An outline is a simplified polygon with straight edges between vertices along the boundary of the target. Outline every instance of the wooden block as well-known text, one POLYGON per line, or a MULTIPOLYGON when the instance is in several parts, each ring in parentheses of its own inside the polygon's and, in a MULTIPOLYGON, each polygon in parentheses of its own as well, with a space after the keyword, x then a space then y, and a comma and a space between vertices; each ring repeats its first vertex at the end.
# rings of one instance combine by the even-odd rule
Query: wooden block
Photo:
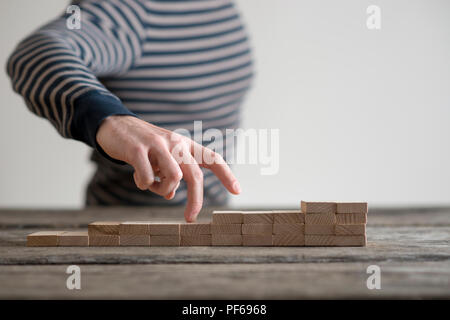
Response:
POLYGON ((89 246, 89 239, 88 232, 86 231, 66 231, 68 232, 64 232, 58 236, 58 246, 89 246))
POLYGON ((305 221, 305 214, 299 210, 275 210, 277 211, 272 211, 274 218, 274 224, 303 224, 305 221))
POLYGON ((212 234, 212 246, 242 246, 242 235, 232 234, 212 234))
POLYGON ((181 236, 180 245, 183 246, 211 246, 212 244, 212 236, 210 235, 190 235, 186 236, 181 236))
POLYGON ((119 246, 120 244, 120 239, 119 235, 97 235, 95 236, 89 236, 89 246, 119 246))
POLYGON ((305 215, 305 223, 306 225, 310 224, 321 225, 331 225, 336 224, 336 214, 332 213, 310 213, 305 215))
POLYGON ((336 214, 336 223, 340 225, 345 225, 362 224, 366 224, 367 222, 367 214, 363 213, 351 213, 347 214, 336 214))
POLYGON ((89 224, 88 227, 88 232, 89 236, 94 235, 92 236, 101 235, 118 235, 119 233, 119 228, 120 222, 104 221, 100 221, 98 222, 94 222, 89 224))
POLYGON ((243 224, 242 227, 242 234, 249 235, 272 235, 272 228, 273 230, 272 224, 243 224))
POLYGON ((336 213, 337 208, 337 204, 334 202, 311 202, 301 201, 301 211, 304 213, 336 213))
POLYGON ((27 246, 32 247, 44 247, 57 246, 58 244, 58 236, 64 233, 64 231, 39 231, 41 232, 36 232, 28 235, 27 238, 27 246))
POLYGON ((272 212, 273 211, 243 211, 242 216, 243 214, 243 223, 246 224, 273 224, 274 220, 274 216, 272 212))
POLYGON ((305 231, 305 225, 303 224, 297 223, 294 223, 290 224, 274 224, 273 227, 273 234, 277 235, 280 234, 291 234, 304 235, 305 231))
POLYGON ((150 235, 180 235, 180 224, 178 223, 166 223, 162 222, 160 223, 152 223, 149 225, 149 229, 150 235))
POLYGON ((305 234, 308 235, 334 235, 335 233, 335 225, 305 225, 305 234))
POLYGON ((335 225, 335 234, 338 235, 365 235, 366 231, 366 225, 364 224, 356 224, 352 225, 335 225))
POLYGON ((334 246, 334 241, 335 235, 305 235, 305 246, 334 246))
POLYGON ((334 245, 337 246, 366 246, 366 236, 364 235, 353 235, 349 236, 335 236, 334 241, 334 245))
POLYGON ((213 235, 216 234, 242 234, 242 229, 241 224, 211 224, 211 232, 213 235))
POLYGON ((272 235, 248 235, 248 234, 242 236, 242 240, 243 246, 272 246, 273 241, 272 239, 272 235))
POLYGON ((277 234, 273 235, 273 246, 304 246, 305 244, 305 236, 302 234, 285 233, 283 234, 277 234))
POLYGON ((151 235, 150 238, 150 246, 180 246, 180 236, 178 235, 151 235))
POLYGON ((211 224, 209 223, 187 223, 183 224, 180 224, 180 235, 183 236, 187 236, 206 235, 210 235, 211 233, 211 224))
POLYGON ((119 229, 119 234, 122 235, 149 235, 149 222, 129 221, 120 224, 119 229))
POLYGON ((213 211, 212 219, 212 223, 215 224, 242 224, 243 220, 242 215, 242 211, 213 211))
POLYGON ((133 235, 123 234, 125 235, 120 235, 120 246, 150 246, 150 236, 148 235, 133 235))
POLYGON ((368 211, 368 206, 367 202, 346 202, 344 203, 337 203, 337 213, 367 213, 368 211))

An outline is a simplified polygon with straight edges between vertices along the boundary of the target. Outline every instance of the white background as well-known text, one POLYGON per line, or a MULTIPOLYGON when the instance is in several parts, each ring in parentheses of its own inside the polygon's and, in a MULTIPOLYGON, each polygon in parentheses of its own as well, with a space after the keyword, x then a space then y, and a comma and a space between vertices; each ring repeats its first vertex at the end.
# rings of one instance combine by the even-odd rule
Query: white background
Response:
MULTIPOLYGON (((257 74, 253 88, 244 107, 243 128, 280 128, 280 170, 276 176, 261 176, 259 166, 235 166, 234 170, 241 182, 243 193, 232 200, 234 206, 268 206, 297 207, 300 199, 368 200, 373 206, 426 205, 450 205, 450 0, 392 0, 386 1, 336 0, 238 0, 239 5, 252 38, 257 74), (366 8, 372 4, 380 6, 382 15, 381 31, 368 30, 366 26, 366 8)), ((93 169, 88 159, 89 149, 81 143, 62 139, 48 123, 30 113, 19 96, 12 91, 9 79, 3 70, 0 74, 0 95, 2 100, 0 118, 0 207, 82 207, 84 197, 84 189, 93 169)), ((65 2, 58 0, 6 0, 0 2, 0 31, 2 36, 0 62, 4 65, 15 44, 28 33, 65 9, 65 2)))

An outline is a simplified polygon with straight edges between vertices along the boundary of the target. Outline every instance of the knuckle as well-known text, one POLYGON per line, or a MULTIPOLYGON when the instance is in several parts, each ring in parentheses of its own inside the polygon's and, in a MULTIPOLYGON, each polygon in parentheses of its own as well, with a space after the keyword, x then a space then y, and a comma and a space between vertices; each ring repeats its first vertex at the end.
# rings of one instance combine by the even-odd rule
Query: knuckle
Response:
POLYGON ((195 182, 199 182, 203 181, 203 173, 201 169, 197 167, 193 170, 192 174, 192 178, 195 182))

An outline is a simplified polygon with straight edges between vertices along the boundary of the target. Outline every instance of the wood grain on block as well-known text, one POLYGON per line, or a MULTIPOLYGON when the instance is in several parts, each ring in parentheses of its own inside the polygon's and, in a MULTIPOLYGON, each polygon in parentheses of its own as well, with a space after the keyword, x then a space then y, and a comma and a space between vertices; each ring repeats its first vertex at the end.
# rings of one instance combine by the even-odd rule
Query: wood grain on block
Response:
POLYGON ((297 234, 304 235, 305 231, 305 226, 304 224, 296 223, 293 223, 289 224, 274 224, 273 227, 273 234, 277 235, 278 234, 297 234))
POLYGON ((243 246, 272 246, 273 241, 272 239, 272 235, 242 235, 242 240, 243 246))
POLYGON ((183 236, 207 235, 211 235, 211 224, 209 223, 183 223, 185 224, 180 224, 180 235, 183 236))
POLYGON ((243 220, 242 215, 242 211, 213 211, 212 218, 212 223, 215 224, 242 224, 243 220))
POLYGON ((301 211, 305 213, 336 213, 337 208, 337 204, 334 202, 313 202, 301 201, 301 211))
POLYGON ((294 234, 286 233, 284 234, 277 234, 273 235, 273 246, 304 246, 305 244, 305 236, 302 234, 294 234))
POLYGON ((135 234, 137 235, 133 235, 123 234, 125 235, 120 235, 120 246, 150 246, 150 236, 148 235, 141 235, 135 234))
POLYGON ((336 223, 340 225, 365 224, 367 223, 367 214, 363 213, 349 213, 347 214, 336 214, 336 223))
POLYGON ((364 224, 356 224, 352 225, 348 224, 350 225, 336 225, 335 228, 335 234, 338 235, 365 235, 366 231, 366 225, 364 224))
POLYGON ((367 213, 368 211, 368 206, 367 202, 344 202, 342 203, 337 203, 337 213, 367 213))
POLYGON ((150 238, 150 246, 180 246, 180 236, 178 235, 151 235, 150 238))
POLYGON ((242 234, 242 225, 240 224, 211 224, 211 234, 238 234, 242 234))
POLYGON ((64 232, 58 236, 58 246, 89 246, 89 239, 88 232, 86 231, 68 231, 64 232))
POLYGON ((183 246, 211 246, 212 244, 212 236, 210 235, 205 235, 199 234, 201 235, 193 235, 181 236, 180 245, 183 246))
POLYGON ((119 235, 97 235, 95 236, 89 236, 89 246, 119 246, 120 244, 120 239, 119 235))
POLYGON ((274 224, 287 224, 291 223, 296 224, 300 224, 305 222, 305 214, 299 210, 275 210, 277 211, 272 211, 274 218, 274 224))
POLYGON ((272 224, 243 224, 242 227, 242 234, 245 235, 272 235, 272 228, 273 230, 272 224))
POLYGON ((149 235, 149 226, 150 222, 136 221, 128 221, 120 224, 119 229, 119 234, 122 235, 149 235))
POLYGON ((334 235, 335 233, 335 225, 317 225, 311 224, 313 225, 305 225, 305 234, 310 235, 334 235))
POLYGON ((63 231, 39 231, 41 232, 36 232, 28 235, 27 238, 27 246, 31 247, 52 246, 57 246, 58 244, 58 236, 65 232, 63 231))
POLYGON ((119 233, 119 228, 120 222, 106 221, 97 221, 99 222, 94 222, 89 224, 88 227, 88 234, 93 236, 100 235, 118 235, 119 233))
POLYGON ((305 235, 305 246, 334 246, 334 241, 335 235, 305 235))
POLYGON ((305 215, 305 224, 326 225, 332 225, 336 223, 336 214, 332 213, 309 213, 305 215))
POLYGON ((242 246, 242 235, 232 234, 212 234, 212 246, 242 246))
POLYGON ((243 224, 273 224, 274 220, 274 216, 272 212, 273 211, 243 211, 243 224))
POLYGON ((334 241, 334 245, 337 246, 366 246, 366 236, 364 235, 350 235, 345 236, 335 236, 334 241))
POLYGON ((180 233, 180 224, 178 223, 152 223, 149 225, 149 229, 150 235, 179 235, 180 233))

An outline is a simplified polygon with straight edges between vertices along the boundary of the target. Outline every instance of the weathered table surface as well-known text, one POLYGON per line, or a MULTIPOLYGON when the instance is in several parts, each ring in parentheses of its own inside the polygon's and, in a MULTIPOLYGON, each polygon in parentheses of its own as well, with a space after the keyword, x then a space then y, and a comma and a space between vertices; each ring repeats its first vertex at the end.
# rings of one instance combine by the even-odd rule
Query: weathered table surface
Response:
MULTIPOLYGON (((420 209, 369 210, 368 245, 362 248, 349 248, 213 247, 192 247, 158 248, 154 247, 74 248, 29 248, 25 246, 27 234, 40 230, 77 230, 86 229, 89 222, 103 220, 148 220, 156 218, 178 219, 182 218, 182 208, 116 208, 112 209, 64 210, 0 210, 0 298, 27 298, 40 299, 55 298, 70 299, 74 298, 175 299, 289 299, 312 298, 450 298, 450 208, 420 209), (66 267, 73 264, 80 265, 82 290, 67 290, 66 285, 66 267), (366 284, 367 276, 366 270, 369 265, 378 265, 381 269, 381 290, 369 290, 366 284)), ((202 219, 209 220, 212 208, 206 208, 201 215, 202 219)))

